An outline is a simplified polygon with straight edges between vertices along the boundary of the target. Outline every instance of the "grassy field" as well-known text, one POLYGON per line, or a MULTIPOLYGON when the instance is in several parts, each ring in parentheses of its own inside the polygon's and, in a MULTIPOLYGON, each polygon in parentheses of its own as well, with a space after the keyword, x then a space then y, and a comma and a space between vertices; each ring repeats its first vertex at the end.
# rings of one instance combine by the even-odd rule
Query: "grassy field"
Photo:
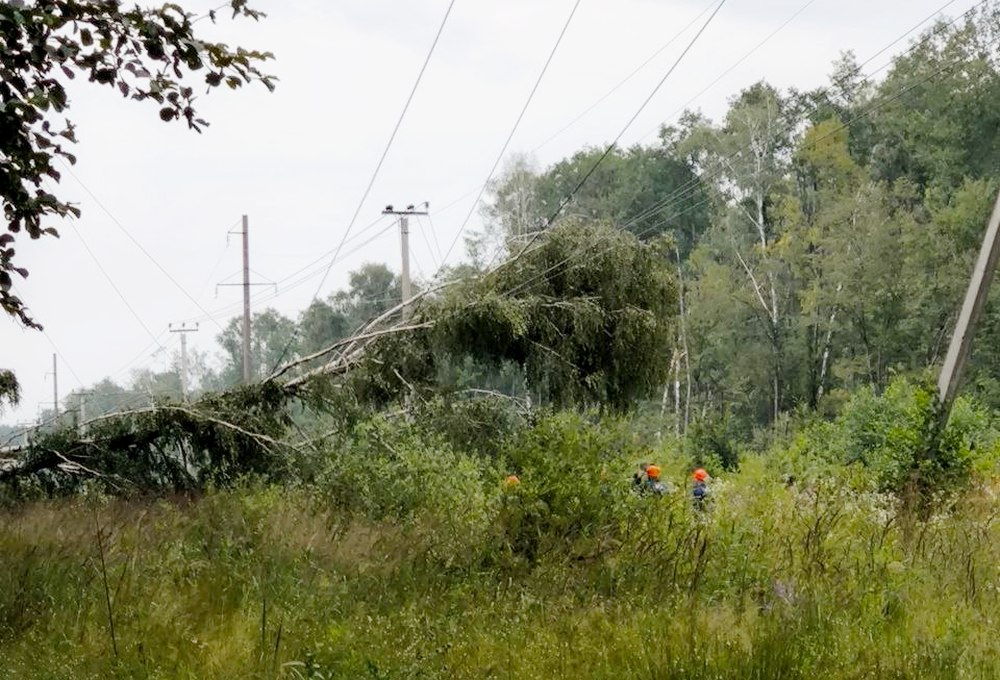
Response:
POLYGON ((376 511, 340 504, 312 488, 249 487, 188 498, 142 501, 86 498, 25 504, 0 515, 0 678, 25 678, 832 678, 1000 678, 1000 532, 996 488, 983 482, 968 490, 954 507, 924 523, 901 521, 890 498, 867 490, 850 467, 822 482, 788 483, 762 461, 748 460, 739 472, 717 477, 708 511, 698 513, 688 502, 683 469, 671 467, 677 490, 664 499, 634 498, 616 468, 554 490, 541 474, 524 474, 521 488, 505 491, 489 466, 454 473, 479 482, 475 493, 461 487, 443 503, 411 503, 376 511))

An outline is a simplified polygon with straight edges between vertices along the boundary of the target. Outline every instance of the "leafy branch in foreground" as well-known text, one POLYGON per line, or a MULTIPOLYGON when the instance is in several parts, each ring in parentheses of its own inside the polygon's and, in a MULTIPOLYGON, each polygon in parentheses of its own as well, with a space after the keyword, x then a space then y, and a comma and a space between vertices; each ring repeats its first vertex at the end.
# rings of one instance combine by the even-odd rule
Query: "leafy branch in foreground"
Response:
MULTIPOLYGON (((80 209, 54 195, 44 186, 47 180, 60 181, 57 162, 75 163, 76 157, 65 147, 77 141, 75 125, 64 115, 71 106, 65 83, 81 75, 90 82, 116 88, 124 98, 154 103, 162 121, 184 120, 190 129, 200 132, 208 123, 199 117, 195 105, 196 95, 191 80, 197 72, 208 91, 224 84, 232 90, 256 81, 273 90, 276 78, 260 71, 258 65, 274 55, 199 39, 194 26, 202 17, 215 21, 215 12, 199 17, 170 2, 156 8, 133 7, 126 9, 116 0, 94 2, 78 0, 17 0, 0 4, 0 184, 0 198, 9 233, 0 233, 0 308, 28 327, 40 328, 22 300, 12 292, 13 276, 26 277, 29 271, 15 264, 15 235, 23 231, 32 239, 58 234, 48 219, 79 216, 80 209)), ((264 14, 250 8, 246 0, 230 0, 232 15, 259 20, 264 14)))

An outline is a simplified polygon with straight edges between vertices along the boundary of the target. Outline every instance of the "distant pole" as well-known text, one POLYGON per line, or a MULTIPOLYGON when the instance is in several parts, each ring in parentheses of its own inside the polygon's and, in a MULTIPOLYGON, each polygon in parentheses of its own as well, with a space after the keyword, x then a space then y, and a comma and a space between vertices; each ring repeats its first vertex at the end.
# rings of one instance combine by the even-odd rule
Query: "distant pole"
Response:
POLYGON ((1000 192, 991 217, 988 223, 982 246, 970 282, 938 381, 938 394, 941 404, 940 422, 942 426, 947 423, 953 402, 959 388, 970 352, 976 327, 981 317, 1000 255, 1000 192))
POLYGON ((85 390, 74 393, 78 395, 79 401, 79 414, 78 431, 80 436, 86 435, 86 424, 87 420, 86 411, 86 398, 93 393, 85 390))
MULTIPOLYGON (((408 205, 405 210, 398 211, 393 209, 393 205, 388 205, 383 212, 384 215, 395 215, 399 217, 401 244, 401 290, 402 316, 404 320, 408 318, 410 311, 408 303, 412 296, 412 286, 410 270, 408 215, 428 215, 427 210, 417 211, 414 205, 408 205)), ((425 208, 429 208, 429 204, 424 202, 425 208)))
POLYGON ((53 369, 52 367, 53 383, 53 405, 55 418, 58 418, 59 414, 58 385, 58 377, 57 354, 53 352, 52 361, 53 369))
POLYGON ((251 366, 250 362, 251 338, 250 295, 250 276, 248 230, 248 216, 243 214, 242 219, 243 278, 243 298, 244 304, 243 317, 243 373, 244 383, 249 384, 251 380, 251 366))
POLYGON ((199 327, 197 323, 192 327, 187 326, 185 322, 175 328, 172 323, 168 327, 169 332, 174 333, 179 333, 181 341, 181 373, 180 377, 182 398, 186 402, 188 398, 188 361, 186 337, 187 333, 199 331, 199 327))

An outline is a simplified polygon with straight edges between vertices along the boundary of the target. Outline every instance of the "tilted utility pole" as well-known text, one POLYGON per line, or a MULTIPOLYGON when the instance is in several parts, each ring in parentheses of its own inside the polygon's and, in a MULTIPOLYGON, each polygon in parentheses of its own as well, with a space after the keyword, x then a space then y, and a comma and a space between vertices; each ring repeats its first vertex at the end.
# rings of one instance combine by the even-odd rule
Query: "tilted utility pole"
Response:
POLYGON ((954 399, 958 391, 969 355, 976 327, 982 315, 1000 255, 1000 192, 987 227, 983 242, 939 378, 938 385, 938 394, 941 408, 940 422, 943 427, 947 422, 954 399))
POLYGON ((167 325, 170 333, 179 333, 181 342, 181 373, 180 377, 182 398, 186 402, 188 398, 188 364, 186 334, 192 332, 196 332, 200 329, 198 323, 195 323, 193 327, 189 327, 185 322, 175 328, 173 324, 167 325))
POLYGON ((394 210, 393 206, 388 204, 382 214, 399 216, 401 243, 401 257, 402 261, 401 272, 401 285, 402 319, 407 319, 409 315, 409 307, 408 302, 412 297, 412 286, 410 272, 409 235, 408 216, 415 216, 428 215, 429 203, 425 202, 423 211, 417 211, 414 205, 408 205, 405 210, 394 210))
POLYGON ((277 287, 275 283, 268 283, 258 284, 250 282, 249 247, 249 223, 247 215, 242 215, 242 230, 238 232, 229 231, 229 234, 240 234, 242 238, 242 284, 234 284, 218 283, 215 288, 224 286, 239 285, 243 287, 243 326, 242 330, 243 338, 242 346, 243 372, 243 382, 248 385, 252 380, 251 353, 251 325, 250 302, 250 287, 257 285, 265 285, 277 287))

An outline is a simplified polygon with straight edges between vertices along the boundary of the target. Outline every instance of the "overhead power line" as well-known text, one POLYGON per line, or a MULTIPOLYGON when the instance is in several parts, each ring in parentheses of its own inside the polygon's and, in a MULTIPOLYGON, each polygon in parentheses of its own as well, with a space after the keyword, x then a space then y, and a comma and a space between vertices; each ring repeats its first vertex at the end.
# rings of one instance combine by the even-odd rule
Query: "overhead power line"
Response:
MULTIPOLYGON (((940 75, 957 68, 960 64, 954 64, 937 70, 889 98, 884 100, 874 102, 849 120, 842 123, 819 138, 813 141, 814 145, 821 142, 849 127, 852 123, 889 104, 900 99, 910 92, 940 75)), ((506 293, 513 294, 522 290, 540 280, 548 279, 550 274, 580 255, 587 255, 585 262, 607 251, 607 248, 599 251, 596 247, 604 240, 610 239, 610 235, 597 243, 587 244, 587 248, 581 248, 528 279, 521 282, 506 293)), ((647 210, 622 225, 616 232, 623 231, 655 214, 660 209, 647 210)), ((636 237, 641 237, 662 226, 661 222, 646 229, 636 233, 636 237)), ((694 206, 690 206, 683 212, 688 212, 709 203, 712 198, 707 198, 694 206)))
MULTIPOLYGON (((657 58, 663 52, 685 33, 715 5, 716 0, 712 0, 705 8, 655 52, 569 122, 531 149, 531 154, 538 151, 578 122, 605 101, 657 58)), ((726 72, 685 104, 685 108, 706 92, 724 76, 733 70, 761 46, 772 38, 795 18, 807 7, 816 0, 809 0, 806 5, 799 9, 794 14, 753 49, 728 68, 726 72)), ((439 214, 449 210, 477 191, 479 184, 471 188, 435 211, 439 214)), ((653 131, 659 130, 659 123, 653 131)), ((643 138, 647 137, 650 133, 646 133, 643 138)))
POLYGON ((494 162, 485 180, 479 188, 478 195, 473 202, 454 239, 442 259, 441 266, 443 267, 455 246, 458 242, 467 226, 501 161, 548 69, 559 47, 580 4, 581 0, 576 0, 536 80, 494 162))
MULTIPOLYGON (((721 0, 684 49, 631 117, 604 151, 582 177, 571 191, 564 197, 548 219, 542 229, 537 231, 523 248, 522 252, 532 245, 540 233, 550 226, 569 202, 585 184, 597 169, 616 147, 621 139, 663 86, 714 19, 727 0, 721 0)), ((496 253, 490 263, 495 261, 496 253)))
POLYGON ((418 88, 456 1, 451 0, 424 61, 392 132, 373 173, 339 244, 329 265, 320 282, 313 300, 318 296, 340 251, 348 237, 367 199, 398 132, 405 116, 418 88))
POLYGON ((716 0, 712 0, 696 16, 662 45, 650 56, 573 119, 533 148, 531 152, 535 152, 547 145, 581 120, 626 84, 671 46, 714 6, 716 0))
MULTIPOLYGON (((692 195, 703 183, 707 179, 713 179, 721 172, 721 168, 736 159, 744 151, 740 149, 729 155, 717 169, 693 178, 649 209, 659 209, 666 205, 679 203, 692 195)), ((950 6, 956 0, 949 0, 936 11, 923 19, 889 44, 861 63, 855 66, 851 71, 829 86, 817 90, 817 94, 828 96, 835 86, 842 87, 848 79, 852 78, 859 74, 863 68, 889 49, 950 6)), ((982 0, 950 21, 943 24, 943 28, 948 28, 967 16, 990 0, 982 0)), ((913 44, 904 54, 911 53, 937 36, 932 32, 921 40, 913 44)), ((863 78, 861 82, 871 82, 874 76, 889 67, 894 62, 890 61, 871 72, 863 78)))
MULTIPOLYGON (((713 179, 722 171, 718 169, 713 172, 705 173, 692 179, 670 195, 658 202, 630 220, 619 228, 624 230, 654 215, 667 206, 673 208, 696 191, 707 180, 713 179)), ((952 4, 955 0, 951 0, 907 31, 900 37, 892 41, 889 45, 867 59, 850 72, 844 76, 844 79, 854 77, 864 65, 868 64, 895 44, 952 4)), ((946 29, 961 19, 968 16, 989 0, 982 0, 964 13, 944 25, 946 29)), ((574 257, 585 252, 581 250, 550 266, 542 275, 557 269, 574 257)), ((907 52, 914 51, 929 40, 936 36, 932 33, 910 47, 907 52)), ((868 113, 867 109, 829 134, 834 134, 868 113)), ((877 108, 897 99, 914 88, 913 86, 885 101, 877 103, 877 108)), ((867 75, 863 80, 867 82, 876 74, 887 68, 889 64, 886 64, 867 75)), ((685 213, 707 204, 710 199, 706 199, 684 211, 685 213)), ((520 284, 515 290, 519 290, 536 280, 539 275, 520 284)), ((942 69, 917 83, 921 84, 947 70, 942 69)), ((739 150, 727 157, 727 161, 731 161, 744 150, 739 150)), ((585 251, 596 254, 593 250, 593 243, 585 251)), ((832 86, 819 90, 828 94, 832 86)), ((532 239, 533 242, 542 231, 538 231, 532 239)), ((648 230, 636 235, 644 235, 648 230)), ((527 247, 521 251, 522 255, 527 247)))
MULTIPOLYGON (((306 272, 307 268, 302 268, 296 273, 301 275, 296 277, 295 273, 280 279, 277 283, 279 287, 276 291, 263 291, 252 296, 251 301, 251 309, 256 309, 262 304, 269 302, 302 286, 322 273, 322 268, 316 269, 310 272, 306 272), (291 280, 293 282, 282 285, 291 280)), ((389 223, 371 236, 346 252, 342 253, 334 263, 344 260, 356 253, 397 226, 393 223, 389 223)), ((210 313, 217 318, 226 317, 237 311, 242 307, 242 303, 233 303, 219 308, 210 313)), ((203 316, 197 316, 183 320, 192 323, 208 318, 203 316)), ((314 295, 310 300, 310 304, 319 298, 314 295)), ((365 231, 361 231, 356 234, 352 241, 365 231)))
POLYGON ((139 315, 135 309, 129 302, 109 273, 97 257, 75 225, 71 222, 71 227, 85 249, 108 283, 136 321, 154 342, 158 342, 156 337, 139 315))
MULTIPOLYGON (((758 43, 701 90, 669 115, 666 119, 671 119, 688 108, 695 101, 716 85, 774 37, 778 33, 786 27, 816 1, 809 0, 775 30, 758 43)), ((949 0, 948 2, 870 57, 858 67, 860 69, 887 51, 910 35, 928 21, 938 15, 949 6, 953 4, 958 0, 949 0)), ((661 129, 664 122, 660 122, 653 128, 643 134, 640 140, 644 140, 661 129)))
POLYGON ((208 313, 204 308, 166 269, 130 232, 111 212, 106 206, 74 172, 68 164, 61 162, 65 169, 110 219, 115 226, 124 234, 185 297, 194 304, 198 310, 206 314, 208 313))

